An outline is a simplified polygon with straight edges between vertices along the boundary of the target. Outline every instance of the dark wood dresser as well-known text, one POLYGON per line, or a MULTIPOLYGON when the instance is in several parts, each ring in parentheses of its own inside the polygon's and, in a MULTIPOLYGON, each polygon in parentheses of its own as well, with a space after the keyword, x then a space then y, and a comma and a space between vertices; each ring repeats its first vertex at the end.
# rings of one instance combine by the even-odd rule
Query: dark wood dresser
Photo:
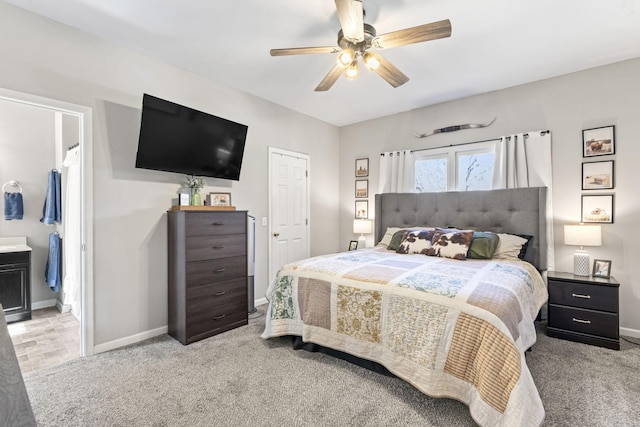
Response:
POLYGON ((247 277, 247 211, 168 211, 168 333, 184 345, 248 324, 247 277))
POLYGON ((619 283, 613 278, 582 277, 569 273, 555 272, 549 271, 548 276, 549 302, 548 325, 547 332, 549 336, 619 350, 620 346, 619 333, 619 283))

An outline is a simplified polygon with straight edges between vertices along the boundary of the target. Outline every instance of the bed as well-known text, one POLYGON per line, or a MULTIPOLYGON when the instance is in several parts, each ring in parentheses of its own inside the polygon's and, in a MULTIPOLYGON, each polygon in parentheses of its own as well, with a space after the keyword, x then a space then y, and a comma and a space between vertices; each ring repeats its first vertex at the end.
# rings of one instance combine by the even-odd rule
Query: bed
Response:
POLYGON ((534 320, 548 296, 541 274, 547 267, 546 216, 546 187, 533 188, 443 193, 394 193, 375 195, 376 247, 320 256, 291 263, 281 269, 267 291, 269 303, 263 339, 291 335, 306 343, 382 367, 430 396, 454 398, 468 404, 472 418, 482 426, 540 426, 544 419, 544 408, 526 363, 525 353, 536 341, 534 320))

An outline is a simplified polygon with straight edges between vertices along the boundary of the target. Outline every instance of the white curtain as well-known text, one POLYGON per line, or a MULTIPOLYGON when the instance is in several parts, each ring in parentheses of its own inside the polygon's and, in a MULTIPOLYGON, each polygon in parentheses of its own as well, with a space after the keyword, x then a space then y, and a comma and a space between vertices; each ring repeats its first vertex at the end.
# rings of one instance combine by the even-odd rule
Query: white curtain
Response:
POLYGON ((80 303, 81 291, 80 286, 81 264, 81 226, 80 222, 81 216, 81 207, 80 198, 81 194, 80 159, 80 147, 75 147, 67 152, 63 165, 67 168, 66 187, 66 195, 63 224, 64 228, 64 236, 63 240, 64 250, 63 304, 71 306, 71 313, 80 320, 80 303))
POLYGON ((414 156, 410 149, 402 151, 385 152, 380 155, 380 168, 379 193, 390 193, 415 192, 414 173, 414 156))
POLYGON ((554 270, 554 245, 552 195, 551 138, 550 131, 534 131, 536 132, 520 133, 502 137, 496 147, 493 188, 547 187, 547 216, 548 270, 554 270))

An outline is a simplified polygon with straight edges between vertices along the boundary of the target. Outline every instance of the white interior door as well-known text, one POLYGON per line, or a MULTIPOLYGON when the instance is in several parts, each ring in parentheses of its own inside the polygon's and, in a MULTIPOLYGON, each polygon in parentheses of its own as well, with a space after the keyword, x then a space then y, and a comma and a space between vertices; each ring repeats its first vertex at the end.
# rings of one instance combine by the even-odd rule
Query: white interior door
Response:
POLYGON ((271 283, 281 266, 297 260, 309 257, 309 155, 271 148, 269 150, 270 161, 269 165, 270 171, 270 255, 269 279, 271 283))

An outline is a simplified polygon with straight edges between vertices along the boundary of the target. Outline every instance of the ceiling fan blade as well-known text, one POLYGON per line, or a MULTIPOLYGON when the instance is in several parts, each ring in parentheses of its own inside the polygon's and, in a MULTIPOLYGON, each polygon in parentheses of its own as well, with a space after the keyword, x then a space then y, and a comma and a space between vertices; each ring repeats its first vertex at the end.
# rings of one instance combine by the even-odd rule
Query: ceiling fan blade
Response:
POLYGON ((451 36, 451 22, 447 19, 414 27, 396 31, 380 35, 374 38, 372 42, 373 46, 379 49, 384 49, 416 43, 443 38, 451 36))
POLYGON ((354 43, 362 42, 364 39, 364 26, 363 5, 361 0, 335 0, 338 15, 344 37, 348 40, 354 43))
POLYGON ((395 88, 400 86, 409 81, 409 78, 390 62, 381 56, 372 52, 368 52, 368 54, 373 56, 377 60, 379 64, 376 68, 369 68, 381 77, 395 88))
POLYGON ((341 51, 340 47, 332 46, 325 46, 321 47, 306 47, 294 48, 272 49, 270 51, 270 56, 281 56, 292 55, 309 54, 332 53, 337 53, 341 51))
POLYGON ((329 72, 315 89, 315 91, 325 91, 329 90, 338 79, 344 70, 342 66, 338 64, 335 65, 333 69, 329 72))

